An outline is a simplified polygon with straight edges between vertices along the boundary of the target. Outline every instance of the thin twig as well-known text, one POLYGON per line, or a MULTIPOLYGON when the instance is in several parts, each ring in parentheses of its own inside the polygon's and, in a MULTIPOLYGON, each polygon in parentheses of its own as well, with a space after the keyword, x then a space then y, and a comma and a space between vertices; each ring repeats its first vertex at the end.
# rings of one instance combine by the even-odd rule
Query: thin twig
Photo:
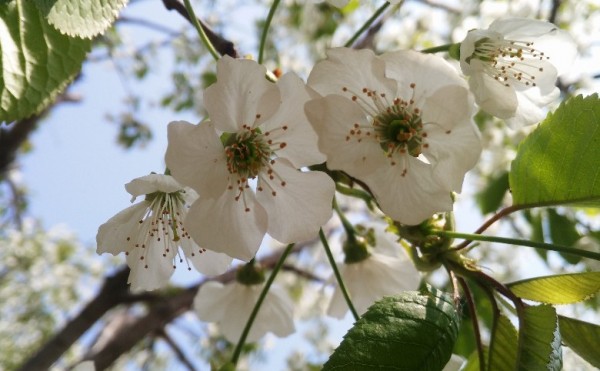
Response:
POLYGON ((478 353, 480 370, 485 371, 486 369, 485 365, 486 365, 484 350, 482 341, 481 336, 475 305, 472 294, 468 285, 464 278, 460 277, 457 277, 457 280, 461 287, 464 293, 472 320, 473 329, 478 353))
POLYGON ((163 328, 156 333, 161 338, 170 346, 177 356, 181 363, 183 363, 190 371, 194 371, 196 370, 192 363, 188 359, 179 346, 170 336, 163 328))

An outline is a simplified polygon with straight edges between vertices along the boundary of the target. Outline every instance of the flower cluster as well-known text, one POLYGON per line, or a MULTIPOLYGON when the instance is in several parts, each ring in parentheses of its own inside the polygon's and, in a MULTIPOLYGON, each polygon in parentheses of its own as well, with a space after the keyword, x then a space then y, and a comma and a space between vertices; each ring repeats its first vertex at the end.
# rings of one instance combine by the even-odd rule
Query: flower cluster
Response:
MULTIPOLYGON (((574 55, 574 45, 567 34, 548 22, 504 18, 493 23, 487 30, 471 30, 460 46, 460 66, 468 81, 461 77, 455 67, 439 56, 409 51, 396 51, 377 55, 369 50, 334 48, 312 69, 306 84, 292 72, 281 76, 276 82, 268 81, 266 68, 253 61, 225 56, 217 62, 217 82, 205 90, 203 98, 209 118, 199 124, 177 121, 168 124, 168 146, 165 157, 170 175, 153 174, 133 180, 125 186, 132 197, 145 196, 144 200, 122 211, 98 229, 98 253, 126 253, 132 287, 150 290, 164 286, 172 274, 176 260, 191 262, 201 273, 212 275, 224 272, 234 258, 248 262, 250 268, 266 234, 285 245, 315 238, 320 228, 331 218, 335 184, 330 175, 346 178, 345 186, 360 185, 387 217, 402 225, 417 225, 439 212, 452 211, 453 193, 461 191, 465 174, 476 165, 482 150, 480 134, 472 118, 478 107, 510 123, 538 123, 547 107, 559 94, 554 82, 574 55), (561 57, 547 46, 550 40, 560 51, 561 57)), ((373 244, 347 230, 346 259, 341 271, 360 314, 381 297, 418 287, 421 275, 395 242, 392 255, 374 248, 388 239, 381 233, 373 244)), ((262 289, 263 278, 247 280, 239 275, 234 283, 205 282, 193 303, 201 319, 218 322, 228 340, 236 341, 262 289)), ((270 291, 248 339, 256 340, 270 330, 281 337, 293 332, 292 302, 280 289, 270 291)), ((347 312, 341 292, 336 289, 328 313, 339 318, 347 312)), ((345 1, 331 1, 343 7, 345 1)))

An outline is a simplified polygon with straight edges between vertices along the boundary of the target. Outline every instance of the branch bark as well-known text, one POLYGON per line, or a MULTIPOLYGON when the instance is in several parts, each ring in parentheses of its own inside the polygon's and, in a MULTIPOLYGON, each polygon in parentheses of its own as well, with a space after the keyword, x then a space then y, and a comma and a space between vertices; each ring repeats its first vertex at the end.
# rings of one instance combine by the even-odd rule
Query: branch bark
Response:
MULTIPOLYGON (((233 43, 219 35, 210 29, 202 20, 198 19, 199 23, 209 39, 217 51, 222 55, 228 55, 234 58, 238 58, 238 54, 233 43)), ((162 0, 164 5, 167 10, 174 10, 177 12, 192 24, 191 18, 186 9, 184 4, 177 0, 162 0)))

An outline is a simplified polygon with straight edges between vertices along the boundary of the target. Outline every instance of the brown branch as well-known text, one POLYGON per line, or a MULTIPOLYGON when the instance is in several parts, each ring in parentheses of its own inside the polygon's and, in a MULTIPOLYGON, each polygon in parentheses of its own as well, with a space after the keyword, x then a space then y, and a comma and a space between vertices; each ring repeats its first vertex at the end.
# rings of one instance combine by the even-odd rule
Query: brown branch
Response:
POLYGON ((72 345, 85 332, 90 328, 110 309, 117 305, 121 299, 128 292, 127 280, 129 273, 129 268, 124 268, 106 279, 104 284, 98 295, 73 319, 60 331, 20 367, 21 371, 44 370, 48 370, 56 360, 58 360, 72 345))
MULTIPOLYGON (((208 38, 215 48, 221 55, 228 55, 234 58, 238 58, 238 54, 233 43, 230 41, 217 34, 213 31, 198 18, 199 23, 206 34, 208 38)), ((162 0, 164 5, 167 10, 174 10, 176 11, 187 20, 192 23, 190 16, 187 11, 184 4, 177 0, 162 0)))
POLYGON ((562 1, 560 0, 552 0, 552 7, 549 15, 548 20, 550 23, 556 23, 557 15, 558 15, 558 11, 562 1))
POLYGON ((179 346, 170 336, 164 329, 158 333, 158 336, 164 340, 172 349, 175 353, 180 361, 182 363, 191 371, 195 371, 195 368, 192 363, 188 360, 186 356, 179 346))

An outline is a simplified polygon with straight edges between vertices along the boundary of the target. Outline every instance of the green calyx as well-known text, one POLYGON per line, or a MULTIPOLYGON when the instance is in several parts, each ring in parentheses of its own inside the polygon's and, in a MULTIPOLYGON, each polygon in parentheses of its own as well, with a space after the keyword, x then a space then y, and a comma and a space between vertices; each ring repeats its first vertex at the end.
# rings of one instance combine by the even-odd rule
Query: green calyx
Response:
POLYGON ((351 264, 360 262, 365 260, 371 255, 368 250, 368 244, 366 239, 360 236, 353 235, 349 235, 347 239, 343 245, 343 250, 345 254, 345 258, 344 262, 347 264, 351 264))
POLYGON ((252 260, 237 270, 236 274, 236 281, 240 283, 248 286, 262 284, 265 280, 264 270, 255 264, 254 260, 252 260))

